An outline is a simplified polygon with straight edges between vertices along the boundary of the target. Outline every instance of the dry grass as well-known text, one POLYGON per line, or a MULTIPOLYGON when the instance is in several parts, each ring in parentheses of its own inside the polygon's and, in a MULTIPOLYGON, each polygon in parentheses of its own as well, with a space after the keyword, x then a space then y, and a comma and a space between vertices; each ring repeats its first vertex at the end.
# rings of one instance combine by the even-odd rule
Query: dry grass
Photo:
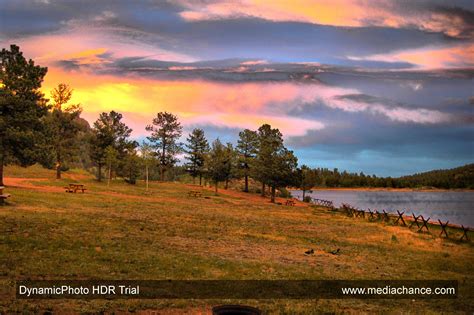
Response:
POLYGON ((468 312, 474 309, 474 276, 471 265, 474 255, 472 244, 452 242, 423 233, 416 233, 401 227, 351 218, 322 208, 313 208, 302 205, 291 207, 275 205, 258 196, 231 191, 215 196, 212 190, 202 188, 204 198, 187 197, 188 190, 196 190, 195 186, 173 183, 152 183, 148 193, 141 181, 134 187, 118 181, 109 187, 80 172, 65 173, 65 180, 56 181, 52 170, 7 168, 6 177, 27 178, 36 173, 35 180, 6 179, 17 187, 7 189, 13 195, 8 206, 0 208, 0 285, 3 289, 0 305, 0 311, 26 312, 53 309, 73 312, 136 311, 159 310, 163 313, 191 313, 208 312, 211 306, 225 301, 195 300, 175 300, 161 301, 143 300, 43 301, 16 300, 11 297, 14 280, 27 278, 38 279, 168 279, 455 279, 460 281, 460 298, 456 300, 327 300, 227 301, 250 304, 272 313, 360 312, 468 312), (61 187, 74 180, 83 183, 89 188, 86 194, 66 194, 61 187), (314 255, 303 255, 308 248, 314 248, 314 255), (340 255, 333 255, 328 252, 340 248, 340 255))

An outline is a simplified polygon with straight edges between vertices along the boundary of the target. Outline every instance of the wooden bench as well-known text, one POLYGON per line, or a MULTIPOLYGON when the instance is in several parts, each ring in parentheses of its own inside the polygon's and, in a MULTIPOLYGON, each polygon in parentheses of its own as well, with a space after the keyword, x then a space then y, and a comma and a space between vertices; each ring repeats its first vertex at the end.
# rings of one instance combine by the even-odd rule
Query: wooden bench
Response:
POLYGON ((10 197, 12 196, 9 194, 3 193, 4 188, 5 188, 4 186, 0 186, 0 203, 3 203, 4 201, 5 200, 10 197))
POLYGON ((202 197, 202 193, 199 191, 195 191, 193 190, 188 192, 188 196, 198 198, 198 197, 202 197))
POLYGON ((78 193, 76 192, 81 191, 83 193, 87 190, 84 186, 83 184, 69 184, 68 186, 64 187, 66 191, 66 192, 71 193, 78 193))
POLYGON ((289 200, 286 200, 285 205, 288 206, 295 206, 295 201, 291 199, 287 199, 289 200))

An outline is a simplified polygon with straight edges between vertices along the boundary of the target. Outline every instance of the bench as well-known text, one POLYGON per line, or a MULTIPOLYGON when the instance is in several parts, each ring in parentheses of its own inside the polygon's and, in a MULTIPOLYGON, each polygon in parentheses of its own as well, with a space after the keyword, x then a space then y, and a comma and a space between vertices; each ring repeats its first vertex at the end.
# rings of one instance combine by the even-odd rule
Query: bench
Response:
POLYGON ((288 206, 295 206, 295 201, 291 199, 287 199, 285 205, 288 206))
POLYGON ((193 197, 197 197, 195 198, 202 197, 202 193, 198 191, 189 191, 188 194, 188 196, 193 197))
POLYGON ((6 194, 6 192, 4 195, 3 191, 5 187, 4 186, 0 186, 0 203, 3 203, 4 201, 5 200, 10 197, 12 196, 10 194, 6 194))

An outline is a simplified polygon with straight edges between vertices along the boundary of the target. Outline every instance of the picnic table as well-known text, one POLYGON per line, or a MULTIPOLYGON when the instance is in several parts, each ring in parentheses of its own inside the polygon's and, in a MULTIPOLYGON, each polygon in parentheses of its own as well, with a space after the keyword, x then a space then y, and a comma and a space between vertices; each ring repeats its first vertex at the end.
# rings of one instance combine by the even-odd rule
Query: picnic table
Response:
POLYGON ((287 199, 285 204, 288 206, 295 206, 295 201, 291 199, 287 199))
POLYGON ((73 193, 77 193, 78 191, 82 191, 80 192, 84 193, 86 189, 83 184, 71 183, 68 186, 64 187, 66 190, 66 192, 73 193))
POLYGON ((188 192, 188 196, 193 197, 202 197, 202 193, 199 191, 192 190, 188 192))
POLYGON ((5 187, 4 186, 0 186, 0 203, 4 203, 2 202, 11 196, 10 194, 4 194, 3 191, 5 187))

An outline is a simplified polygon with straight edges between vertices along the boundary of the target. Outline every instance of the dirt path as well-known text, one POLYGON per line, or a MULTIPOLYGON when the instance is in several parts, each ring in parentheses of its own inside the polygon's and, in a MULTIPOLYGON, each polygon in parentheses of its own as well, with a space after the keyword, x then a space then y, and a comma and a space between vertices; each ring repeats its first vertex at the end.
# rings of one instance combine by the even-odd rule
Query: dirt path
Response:
MULTIPOLYGON (((223 189, 219 189, 218 192, 220 194, 239 198, 258 203, 270 203, 270 196, 262 197, 259 194, 249 193, 228 189, 227 190, 223 189)), ((214 188, 207 187, 195 185, 187 184, 186 186, 193 189, 200 188, 210 191, 214 192, 214 188)), ((296 199, 292 199, 295 201, 295 206, 304 207, 308 205, 296 199)), ((277 197, 275 202, 279 202, 285 205, 287 199, 283 198, 277 197)))
POLYGON ((65 190, 64 189, 60 187, 48 186, 38 186, 31 183, 32 182, 38 182, 50 180, 47 178, 19 178, 5 177, 4 179, 4 183, 7 189, 10 187, 37 190, 47 192, 62 192, 65 190))

